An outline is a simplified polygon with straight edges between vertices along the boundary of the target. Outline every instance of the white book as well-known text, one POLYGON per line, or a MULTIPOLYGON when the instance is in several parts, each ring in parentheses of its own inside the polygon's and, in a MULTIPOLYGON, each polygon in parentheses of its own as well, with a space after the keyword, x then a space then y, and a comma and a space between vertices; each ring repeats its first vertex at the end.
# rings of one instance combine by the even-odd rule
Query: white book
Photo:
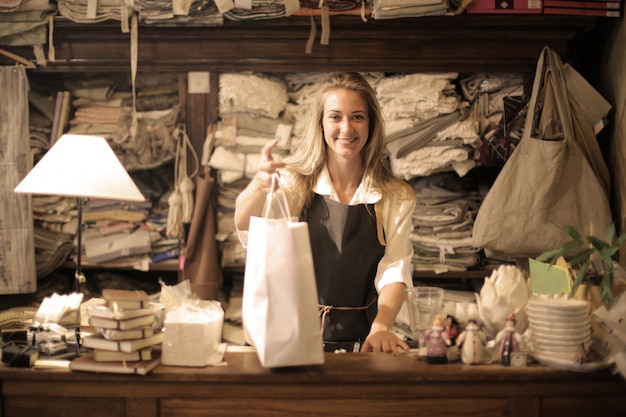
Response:
POLYGON ((89 325, 90 325, 96 328, 122 330, 127 330, 145 327, 149 327, 158 320, 153 313, 150 315, 121 320, 112 319, 100 317, 89 317, 89 325))
POLYGON ((105 373, 130 374, 146 375, 159 365, 161 362, 160 356, 153 357, 151 360, 131 362, 99 362, 93 359, 93 355, 83 355, 73 360, 68 364, 71 371, 79 371, 105 373))
POLYGON ((136 329, 125 330, 105 329, 100 329, 99 333, 106 339, 113 340, 121 340, 138 339, 150 337, 154 334, 154 330, 151 328, 138 328, 136 329))
POLYGON ((158 309, 157 307, 152 307, 128 309, 111 308, 111 307, 104 305, 91 305, 86 308, 87 314, 91 317, 98 317, 111 319, 122 320, 149 315, 153 315, 158 309))
POLYGON ((152 360, 152 348, 148 348, 144 349, 138 350, 131 352, 111 351, 98 349, 93 351, 93 359, 98 362, 125 361, 133 362, 132 361, 148 360, 152 360))
POLYGON ((162 331, 144 339, 120 340, 108 340, 101 336, 97 335, 86 336, 82 338, 82 346, 88 348, 98 350, 103 350, 125 352, 132 352, 159 344, 163 342, 164 335, 162 331))

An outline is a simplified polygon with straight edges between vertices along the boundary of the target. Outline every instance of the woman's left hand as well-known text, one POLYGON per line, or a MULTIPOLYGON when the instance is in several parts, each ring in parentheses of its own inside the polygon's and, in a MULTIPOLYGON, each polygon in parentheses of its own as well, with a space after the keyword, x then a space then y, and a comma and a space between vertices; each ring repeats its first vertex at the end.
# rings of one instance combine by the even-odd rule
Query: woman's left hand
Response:
POLYGON ((370 333, 363 344, 361 350, 363 352, 375 352, 396 353, 399 349, 404 350, 408 350, 409 346, 391 331, 387 330, 379 330, 370 333))

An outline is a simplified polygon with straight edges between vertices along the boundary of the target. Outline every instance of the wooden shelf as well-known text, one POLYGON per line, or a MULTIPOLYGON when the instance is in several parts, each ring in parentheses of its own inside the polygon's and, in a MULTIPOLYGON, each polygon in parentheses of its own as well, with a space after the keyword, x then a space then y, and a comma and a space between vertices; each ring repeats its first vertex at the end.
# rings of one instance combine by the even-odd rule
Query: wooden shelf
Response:
MULTIPOLYGON (((436 273, 433 271, 414 271, 413 275, 414 279, 482 279, 491 275, 492 270, 486 269, 476 269, 478 270, 457 271, 453 271, 442 273, 436 273)), ((244 274, 245 271, 244 266, 231 266, 223 268, 223 272, 227 274, 244 274)))
MULTIPOLYGON (((178 259, 172 259, 152 264, 150 264, 150 268, 148 272, 174 272, 178 271, 179 263, 178 259)), ((80 269, 87 270, 103 269, 110 270, 127 270, 131 269, 127 265, 119 264, 116 265, 115 262, 100 265, 92 264, 83 264, 80 269)), ((76 265, 73 261, 68 261, 61 267, 65 269, 76 269, 76 265)), ((145 271, 138 270, 132 269, 139 272, 143 272, 145 271)))
MULTIPOLYGON (((225 21, 223 26, 203 27, 186 26, 168 27, 139 26, 138 71, 261 71, 268 72, 353 70, 357 71, 422 72, 452 71, 457 72, 533 72, 542 46, 549 46, 566 59, 573 56, 573 48, 577 38, 595 25, 598 18, 590 17, 528 15, 462 15, 378 20, 370 18, 365 23, 357 16, 331 16, 330 45, 320 45, 318 35, 311 54, 304 52, 311 26, 309 17, 297 17, 245 22, 225 21)), ((57 59, 38 71, 128 71, 130 67, 130 34, 121 32, 120 23, 115 21, 92 24, 76 24, 62 17, 55 17, 53 40, 57 59)), ((32 48, 11 48, 23 56, 32 59, 32 48)))
MULTIPOLYGON (((340 70, 396 72, 455 72, 464 73, 489 72, 534 74, 538 56, 543 46, 549 46, 566 61, 587 63, 584 57, 588 52, 587 35, 604 20, 595 17, 527 15, 461 15, 377 20, 370 18, 365 22, 355 16, 331 16, 330 45, 320 45, 318 36, 310 54, 304 52, 311 29, 310 17, 293 17, 258 21, 238 22, 225 20, 223 26, 183 26, 171 27, 139 26, 138 71, 180 72, 181 101, 190 139, 196 149, 201 149, 208 125, 217 119, 217 103, 218 77, 211 77, 211 94, 186 94, 186 71, 236 72, 243 71, 274 72, 322 72, 340 70)), ((78 24, 56 15, 52 40, 56 53, 56 60, 32 71, 47 73, 86 72, 130 72, 130 34, 122 33, 119 21, 110 21, 94 24, 78 24)), ((440 274, 426 271, 416 272, 415 278, 483 278, 491 272, 478 270, 440 274)), ((176 261, 156 264, 150 271, 176 271, 179 267, 176 261)), ((6 49, 34 61, 32 47, 12 47, 6 49)), ((226 268, 225 273, 243 273, 243 269, 226 268)), ((0 64, 13 61, 0 55, 0 64)), ((108 265, 84 268, 116 268, 108 265)))

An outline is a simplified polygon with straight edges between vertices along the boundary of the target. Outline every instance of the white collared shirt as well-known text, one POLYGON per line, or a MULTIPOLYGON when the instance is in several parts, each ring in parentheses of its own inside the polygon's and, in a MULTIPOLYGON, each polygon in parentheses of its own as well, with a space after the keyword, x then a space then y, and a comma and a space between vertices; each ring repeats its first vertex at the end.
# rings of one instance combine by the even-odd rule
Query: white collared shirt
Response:
MULTIPOLYGON (((380 212, 382 217, 386 243, 385 252, 378 265, 375 280, 375 285, 378 292, 389 283, 402 282, 409 288, 413 287, 412 280, 412 269, 413 247, 409 237, 412 229, 412 218, 416 204, 414 200, 403 200, 397 201, 387 198, 382 203, 380 212)), ((368 190, 362 180, 349 204, 353 205, 362 204, 374 204, 380 201, 382 196, 379 190, 368 190)), ((335 201, 339 201, 338 197, 330 178, 326 165, 322 171, 313 189, 315 193, 328 197, 335 201)), ((288 180, 287 175, 281 175, 281 179, 287 186, 288 180)), ((291 213, 296 216, 300 213, 291 213)))
MULTIPOLYGON (((410 237, 410 233, 412 229, 412 217, 416 205, 415 200, 403 200, 397 201, 387 198, 382 203, 379 211, 382 215, 386 243, 385 252, 378 265, 374 283, 378 293, 385 286, 391 283, 398 282, 404 283, 409 288, 413 287, 412 274, 412 260, 414 252, 410 237)), ((362 204, 374 204, 380 201, 383 195, 377 190, 367 190, 362 180, 349 204, 353 205, 362 204)), ((324 167, 313 189, 315 193, 326 196, 335 201, 340 201, 330 179, 327 167, 324 167)), ((284 171, 280 177, 281 189, 289 189, 289 174, 284 171)), ((241 244, 246 248, 248 237, 248 230, 237 230, 241 244)), ((291 215, 297 218, 300 214, 293 211, 294 205, 290 193, 285 193, 291 211, 291 215)), ((278 210, 269 210, 274 213, 278 210)), ((273 214, 268 217, 275 217, 273 214)))

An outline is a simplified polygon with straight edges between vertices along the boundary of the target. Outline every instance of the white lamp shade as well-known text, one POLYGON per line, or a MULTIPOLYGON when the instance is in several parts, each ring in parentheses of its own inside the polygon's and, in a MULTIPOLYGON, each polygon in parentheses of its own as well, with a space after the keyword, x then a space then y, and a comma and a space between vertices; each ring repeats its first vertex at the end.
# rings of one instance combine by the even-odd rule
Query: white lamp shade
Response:
POLYGON ((14 191, 18 193, 25 193, 66 196, 71 197, 87 197, 130 201, 146 201, 144 197, 105 139, 101 137, 83 135, 65 134, 56 142, 18 185, 14 191))

